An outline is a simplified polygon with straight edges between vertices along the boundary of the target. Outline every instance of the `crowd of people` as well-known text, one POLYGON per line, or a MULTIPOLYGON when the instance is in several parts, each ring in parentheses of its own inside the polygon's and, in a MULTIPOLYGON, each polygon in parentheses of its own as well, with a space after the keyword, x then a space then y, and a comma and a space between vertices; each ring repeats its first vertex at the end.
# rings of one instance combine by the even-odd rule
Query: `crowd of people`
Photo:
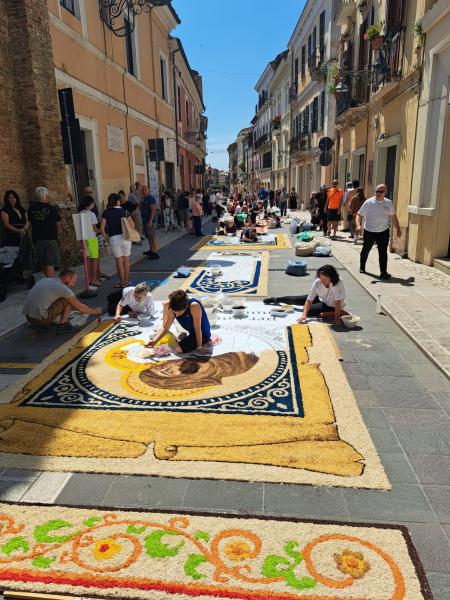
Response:
MULTIPOLYGON (((120 293, 110 311, 118 322, 126 311, 132 316, 155 311, 153 300, 148 285, 130 286, 129 278, 131 246, 147 240, 150 248, 143 253, 151 260, 158 260, 157 231, 161 227, 168 231, 178 228, 197 236, 202 236, 203 215, 210 215, 216 223, 216 235, 239 236, 242 242, 257 243, 259 234, 280 227, 282 216, 299 208, 299 198, 293 187, 289 195, 285 188, 277 192, 263 187, 257 192, 207 194, 199 189, 183 193, 180 189, 175 196, 167 191, 162 193, 159 204, 146 185, 131 185, 128 196, 123 190, 109 195, 106 208, 100 213, 92 188, 86 187, 77 207, 79 212, 89 215, 92 226, 92 238, 85 240, 91 285, 100 286, 103 279, 111 276, 102 273, 100 262, 101 246, 109 248, 116 261, 120 293), (124 235, 124 220, 128 228, 137 232, 135 243, 124 235)), ((17 193, 13 190, 6 191, 0 215, 3 231, 3 246, 19 247, 29 230, 39 265, 45 276, 29 292, 23 311, 31 326, 39 330, 48 330, 52 323, 57 322, 57 333, 66 333, 73 330, 69 320, 70 311, 99 315, 102 309, 89 307, 78 300, 73 291, 77 278, 76 272, 66 268, 55 278, 55 270, 60 264, 58 233, 62 218, 57 208, 50 203, 48 190, 43 186, 36 188, 36 199, 25 210, 17 193)), ((378 247, 381 280, 391 278, 387 270, 387 253, 392 223, 398 237, 401 232, 392 202, 386 196, 387 189, 384 184, 378 185, 374 196, 367 199, 357 179, 347 183, 344 191, 335 179, 329 188, 322 186, 318 193, 313 192, 308 206, 312 224, 332 239, 336 239, 339 223, 341 232, 347 233, 356 244, 361 235, 363 242, 360 258, 360 272, 365 273, 367 258, 374 244, 378 247)), ((319 270, 309 296, 301 297, 268 298, 266 302, 277 301, 304 306, 302 322, 312 315, 332 316, 339 320, 344 311, 345 290, 334 267, 327 265, 319 270)), ((179 348, 203 345, 208 329, 206 313, 198 300, 188 301, 179 293, 170 300, 164 316, 165 328, 175 320, 188 325, 189 340, 179 348)))

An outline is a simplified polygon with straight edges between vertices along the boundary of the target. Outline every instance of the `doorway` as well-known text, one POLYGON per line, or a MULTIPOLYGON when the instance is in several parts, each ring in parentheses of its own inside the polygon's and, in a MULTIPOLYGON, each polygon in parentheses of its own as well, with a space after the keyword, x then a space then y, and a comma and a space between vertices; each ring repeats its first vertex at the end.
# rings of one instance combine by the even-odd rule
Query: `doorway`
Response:
POLYGON ((387 148, 386 153, 385 179, 384 183, 386 184, 387 190, 386 197, 390 199, 394 202, 395 198, 395 184, 396 164, 397 146, 393 145, 387 148))
POLYGON ((175 188, 175 175, 174 164, 169 162, 165 162, 165 183, 166 189, 170 190, 174 190, 175 188))

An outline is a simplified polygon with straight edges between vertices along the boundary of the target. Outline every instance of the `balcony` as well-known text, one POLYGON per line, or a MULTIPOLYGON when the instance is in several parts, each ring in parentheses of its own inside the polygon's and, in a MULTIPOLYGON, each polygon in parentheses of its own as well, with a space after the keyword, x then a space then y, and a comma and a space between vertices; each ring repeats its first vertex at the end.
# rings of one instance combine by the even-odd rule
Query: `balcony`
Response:
POLYGON ((307 151, 311 149, 311 134, 307 133, 303 133, 296 136, 290 139, 290 154, 294 154, 298 152, 307 151))
POLYGON ((339 25, 345 25, 348 19, 352 17, 356 11, 356 2, 351 0, 334 0, 333 6, 334 18, 335 22, 339 25))
POLYGON ((271 143, 271 131, 265 133, 258 138, 255 142, 255 149, 257 149, 265 145, 266 144, 271 143))
POLYGON ((289 88, 289 101, 291 102, 295 101, 297 97, 298 83, 299 82, 294 82, 289 88))

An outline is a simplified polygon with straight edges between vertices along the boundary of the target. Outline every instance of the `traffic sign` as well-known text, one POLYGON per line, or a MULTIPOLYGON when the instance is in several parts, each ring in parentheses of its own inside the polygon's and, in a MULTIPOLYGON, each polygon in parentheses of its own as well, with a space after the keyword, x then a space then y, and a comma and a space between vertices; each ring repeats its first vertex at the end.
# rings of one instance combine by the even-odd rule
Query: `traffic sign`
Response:
POLYGON ((332 148, 334 144, 333 140, 331 138, 327 137, 323 137, 319 142, 319 149, 323 152, 329 152, 332 148))
POLYGON ((332 161, 332 156, 331 152, 322 152, 319 157, 319 161, 320 165, 325 167, 326 166, 330 165, 332 161))

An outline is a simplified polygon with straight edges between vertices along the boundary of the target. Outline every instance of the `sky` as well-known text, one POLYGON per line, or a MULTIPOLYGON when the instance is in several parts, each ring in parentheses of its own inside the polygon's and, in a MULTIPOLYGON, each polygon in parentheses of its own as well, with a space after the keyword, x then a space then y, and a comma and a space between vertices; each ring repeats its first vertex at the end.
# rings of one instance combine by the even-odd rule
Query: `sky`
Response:
POLYGON ((257 96, 254 86, 269 62, 285 49, 303 8, 305 0, 171 0, 182 22, 172 33, 181 39, 192 69, 199 71, 203 78, 204 101, 208 120, 208 155, 206 161, 214 167, 228 171, 228 159, 227 146, 234 141, 240 129, 248 127, 254 115, 257 96))

